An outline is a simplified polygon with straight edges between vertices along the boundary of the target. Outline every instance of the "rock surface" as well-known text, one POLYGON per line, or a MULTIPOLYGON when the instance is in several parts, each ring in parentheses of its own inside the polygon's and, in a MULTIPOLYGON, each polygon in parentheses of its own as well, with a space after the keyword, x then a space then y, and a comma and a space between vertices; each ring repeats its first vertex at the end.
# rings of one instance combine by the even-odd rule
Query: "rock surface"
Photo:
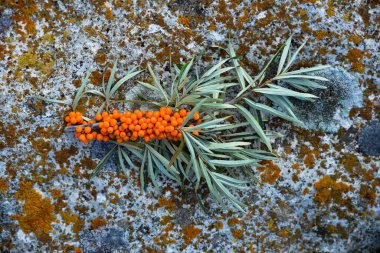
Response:
MULTIPOLYGON (((379 248, 380 190, 380 156, 367 156, 375 146, 366 149, 372 135, 370 121, 380 118, 379 93, 380 68, 379 23, 380 6, 377 1, 286 0, 244 1, 211 0, 103 1, 20 1, 4 0, 0 6, 0 103, 2 111, 0 121, 0 252, 199 252, 208 251, 221 252, 374 252, 379 248), (145 193, 140 192, 138 172, 130 168, 128 177, 118 172, 116 165, 108 164, 106 170, 92 180, 90 176, 100 159, 91 145, 82 145, 69 134, 64 132, 63 117, 71 109, 67 106, 44 103, 31 98, 35 94, 58 99, 71 99, 87 71, 91 72, 89 88, 100 89, 104 68, 120 58, 119 78, 135 65, 145 69, 150 62, 160 77, 168 78, 169 54, 174 63, 182 63, 189 60, 206 45, 226 46, 229 31, 243 63, 252 75, 256 74, 278 47, 293 33, 296 47, 308 40, 295 67, 309 67, 316 64, 329 64, 336 68, 342 68, 359 80, 359 85, 345 73, 339 74, 344 80, 339 81, 331 96, 327 93, 323 104, 310 107, 310 129, 302 129, 276 119, 271 120, 267 126, 285 135, 272 146, 283 159, 254 168, 260 182, 246 190, 233 192, 249 206, 246 213, 219 209, 208 195, 205 184, 200 189, 210 213, 203 212, 189 188, 182 191, 178 185, 159 175, 161 191, 156 193, 150 183, 145 193), (362 104, 358 99, 357 92, 362 93, 362 104), (336 107, 341 108, 336 118, 336 107)), ((102 102, 98 98, 86 97, 80 101, 78 109, 89 118, 93 115, 102 102)), ((125 84, 117 99, 123 99, 126 92, 135 88, 136 83, 132 81, 125 84)), ((215 49, 207 49, 203 61, 208 62, 220 55, 215 49)), ((145 80, 149 77, 144 71, 139 80, 145 80)))
POLYGON ((372 156, 376 156, 380 155, 380 122, 375 122, 367 126, 362 129, 359 135, 359 147, 362 152, 366 155, 372 156))

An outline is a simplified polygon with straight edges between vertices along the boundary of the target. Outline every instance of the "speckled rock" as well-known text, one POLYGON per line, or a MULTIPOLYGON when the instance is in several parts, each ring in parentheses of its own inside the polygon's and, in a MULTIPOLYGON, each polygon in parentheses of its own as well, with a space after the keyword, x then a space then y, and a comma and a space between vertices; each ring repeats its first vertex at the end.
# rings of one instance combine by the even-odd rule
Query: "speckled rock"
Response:
POLYGON ((366 155, 372 156, 376 156, 380 155, 380 122, 376 121, 369 125, 364 127, 361 131, 359 135, 359 141, 358 139, 360 151, 364 153, 366 155))
MULTIPOLYGON (((0 133, 0 252, 151 252, 304 252, 346 252, 354 248, 358 252, 378 248, 376 236, 380 219, 380 157, 363 155, 357 146, 358 133, 372 121, 380 118, 379 91, 380 70, 378 32, 380 7, 376 1, 289 0, 241 1, 218 0, 128 1, 87 0, 57 1, 20 1, 4 0, 0 5, 0 133), (207 45, 227 46, 229 35, 242 62, 251 75, 256 75, 281 44, 293 33, 295 47, 308 40, 295 63, 295 68, 324 64, 342 68, 359 80, 359 91, 364 96, 361 105, 350 92, 357 92, 357 86, 348 87, 355 80, 339 69, 337 85, 343 85, 344 90, 331 89, 331 94, 322 92, 321 99, 327 103, 316 108, 308 104, 303 106, 312 112, 308 129, 297 127, 275 118, 268 122, 268 127, 283 134, 273 145, 273 150, 282 158, 272 163, 265 163, 252 170, 260 181, 243 191, 232 190, 233 194, 248 205, 245 214, 228 205, 229 210, 220 209, 211 198, 204 181, 199 190, 208 212, 203 212, 189 186, 183 188, 159 174, 159 192, 149 182, 145 192, 140 191, 138 171, 127 167, 129 176, 119 172, 114 158, 97 177, 91 179, 91 175, 106 149, 103 145, 82 145, 69 133, 64 131, 63 119, 70 107, 40 102, 31 97, 36 94, 51 98, 71 100, 87 71, 91 71, 89 89, 100 89, 105 68, 119 59, 118 79, 134 66, 144 69, 150 64, 166 86, 170 84, 169 59, 175 64, 181 64, 191 59, 207 45), (314 129, 327 129, 329 133, 314 129)), ((88 117, 92 118, 103 101, 100 97, 87 96, 80 100, 78 110, 88 117)), ((131 98, 142 91, 133 80, 126 83, 116 95, 115 99, 131 98)), ((223 50, 207 48, 199 66, 206 67, 213 60, 224 56, 223 50)), ((136 80, 148 81, 148 74, 145 70, 136 80)), ((132 104, 120 105, 120 111, 137 106, 132 104)))

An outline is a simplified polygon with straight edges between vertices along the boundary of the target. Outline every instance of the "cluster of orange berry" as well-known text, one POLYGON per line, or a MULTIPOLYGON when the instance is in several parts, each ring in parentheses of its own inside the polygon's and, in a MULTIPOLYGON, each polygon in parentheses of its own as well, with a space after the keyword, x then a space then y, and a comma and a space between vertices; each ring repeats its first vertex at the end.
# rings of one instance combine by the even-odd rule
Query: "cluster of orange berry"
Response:
MULTIPOLYGON (((156 139, 166 139, 178 141, 182 138, 182 134, 179 129, 182 125, 186 117, 190 112, 184 109, 175 112, 170 108, 166 107, 162 107, 156 111, 145 111, 135 110, 132 112, 128 111, 124 113, 119 113, 117 109, 110 113, 105 112, 96 115, 95 120, 96 118, 98 128, 94 129, 89 126, 77 126, 75 136, 85 143, 94 139, 101 141, 116 140, 117 142, 121 142, 130 140, 135 141, 140 138, 147 142, 156 139)), ((202 122, 198 111, 193 115, 192 124, 188 125, 191 127, 202 122)), ((193 135, 199 135, 199 131, 193 131, 193 135)), ((70 121, 65 120, 70 124, 75 124, 70 121)), ((96 123, 93 121, 86 124, 91 124, 96 123)), ((73 114, 77 115, 77 111, 73 114)), ((81 124, 77 120, 77 124, 81 124)))

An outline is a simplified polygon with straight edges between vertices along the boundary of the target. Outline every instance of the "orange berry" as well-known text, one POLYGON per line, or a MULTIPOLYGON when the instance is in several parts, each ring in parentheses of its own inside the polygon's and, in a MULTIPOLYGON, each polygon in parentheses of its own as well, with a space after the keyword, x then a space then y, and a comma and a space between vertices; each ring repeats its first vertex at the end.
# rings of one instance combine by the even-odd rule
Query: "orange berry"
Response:
POLYGON ((119 114, 118 110, 116 109, 114 109, 113 112, 114 116, 116 114, 119 114))
POLYGON ((171 121, 171 123, 172 126, 177 126, 178 124, 179 123, 175 120, 171 121))
POLYGON ((153 117, 158 118, 160 115, 159 111, 154 111, 153 113, 153 117))
POLYGON ((138 135, 139 137, 143 137, 145 135, 145 131, 141 130, 139 132, 138 130, 138 135))
POLYGON ((77 126, 76 129, 77 134, 78 133, 82 132, 83 128, 81 126, 77 126))
POLYGON ((173 112, 171 108, 166 108, 166 114, 170 116, 173 112))
POLYGON ((121 131, 118 130, 114 131, 114 134, 117 136, 121 135, 120 134, 120 132, 121 131))
POLYGON ((169 115, 165 115, 164 118, 164 120, 169 121, 170 121, 171 117, 169 115))
POLYGON ((173 136, 177 136, 179 132, 178 130, 174 130, 172 131, 171 132, 172 137, 173 136))
POLYGON ((185 117, 187 113, 185 109, 181 109, 179 112, 179 113, 181 117, 185 117))
POLYGON ((104 122, 103 126, 104 128, 108 128, 110 125, 108 121, 107 121, 105 122, 104 122))
POLYGON ((125 138, 123 137, 127 136, 125 132, 120 132, 120 137, 125 138))
POLYGON ((131 131, 132 131, 136 128, 135 127, 132 123, 131 126, 130 124, 128 129, 131 131))
POLYGON ((161 124, 158 128, 158 129, 160 132, 164 132, 165 131, 165 127, 162 125, 161 124))
POLYGON ((123 139, 124 141, 128 141, 129 140, 129 136, 127 136, 123 137, 123 139))
POLYGON ((96 138, 98 141, 102 141, 103 139, 103 135, 102 134, 98 134, 96 138))
POLYGON ((98 133, 97 132, 93 132, 92 134, 94 139, 97 137, 98 133))
POLYGON ((84 132, 87 134, 90 133, 92 129, 90 128, 92 127, 87 126, 84 128, 84 132))
POLYGON ((118 138, 115 140, 119 143, 121 143, 123 141, 122 138, 118 138))
POLYGON ((86 133, 86 139, 88 140, 92 140, 94 138, 92 134, 88 133, 87 135, 86 133))
POLYGON ((88 124, 94 124, 96 122, 94 120, 90 120, 89 122, 88 120, 88 124))
POLYGON ((113 133, 113 130, 115 130, 111 127, 110 127, 107 129, 108 133, 113 133))
POLYGON ((82 134, 79 136, 79 140, 83 142, 86 140, 86 136, 83 134, 82 134))
POLYGON ((155 129, 154 132, 157 136, 158 135, 160 134, 160 130, 159 129, 155 129))
POLYGON ((136 125, 134 129, 135 131, 139 131, 141 128, 141 126, 140 125, 136 125))
POLYGON ((199 135, 199 131, 197 130, 196 130, 192 132, 194 135, 198 136, 199 135))
POLYGON ((76 124, 77 122, 77 121, 75 117, 71 117, 73 118, 70 118, 70 123, 72 124, 76 124))
POLYGON ((103 137, 103 141, 107 142, 108 140, 109 142, 109 137, 105 135, 103 137))
POLYGON ((70 116, 66 116, 65 119, 65 120, 68 124, 70 121, 70 116))
POLYGON ((178 118, 180 117, 180 114, 177 112, 176 111, 173 115, 173 117, 178 118))
POLYGON ((163 120, 161 123, 162 125, 166 127, 168 125, 167 121, 163 120))
POLYGON ((76 116, 75 113, 76 112, 70 112, 69 115, 71 118, 76 116))
POLYGON ((102 118, 101 114, 97 114, 95 118, 97 122, 98 121, 101 121, 102 119, 102 118))
POLYGON ((76 111, 75 114, 75 116, 81 116, 82 114, 80 112, 76 111))
POLYGON ((149 142, 150 141, 150 137, 149 136, 145 136, 144 139, 144 141, 149 142))
POLYGON ((149 134, 152 134, 153 133, 153 129, 148 129, 145 131, 149 134))
POLYGON ((119 126, 117 125, 116 125, 112 127, 114 128, 112 129, 117 130, 119 126))
POLYGON ((150 122, 154 124, 155 123, 157 122, 157 118, 153 116, 152 118, 151 116, 150 122))
POLYGON ((106 135, 108 133, 107 128, 103 128, 100 130, 103 135, 106 135))
POLYGON ((131 118, 132 120, 136 120, 137 118, 136 114, 132 113, 134 114, 131 114, 131 118))
POLYGON ((127 118, 125 116, 121 116, 120 119, 120 121, 124 123, 124 121, 125 123, 127 118))
POLYGON ((182 133, 180 131, 177 135, 178 138, 182 138, 182 133))
POLYGON ((194 120, 199 120, 200 116, 199 117, 199 112, 195 112, 195 113, 193 117, 194 120))
POLYGON ((151 118, 153 116, 153 112, 149 111, 146 113, 146 117, 149 118, 151 118))
POLYGON ((155 126, 151 123, 148 123, 147 125, 149 130, 150 129, 151 129, 155 126))
POLYGON ((101 114, 103 118, 108 117, 109 116, 108 112, 102 112, 102 114, 101 114))
POLYGON ((126 122, 127 124, 131 124, 132 123, 132 119, 130 118, 126 118, 126 122))
POLYGON ((128 111, 124 113, 125 117, 128 118, 131 116, 131 112, 128 111))
POLYGON ((142 123, 141 125, 141 129, 143 129, 144 130, 148 128, 148 124, 146 123, 142 123))
POLYGON ((110 121, 110 125, 113 126, 117 125, 117 120, 115 119, 111 119, 110 121))
POLYGON ((100 127, 98 128, 102 128, 104 126, 104 122, 100 122, 98 126, 100 127))
POLYGON ((178 118, 177 121, 178 125, 183 125, 181 124, 185 121, 184 120, 183 118, 178 118))

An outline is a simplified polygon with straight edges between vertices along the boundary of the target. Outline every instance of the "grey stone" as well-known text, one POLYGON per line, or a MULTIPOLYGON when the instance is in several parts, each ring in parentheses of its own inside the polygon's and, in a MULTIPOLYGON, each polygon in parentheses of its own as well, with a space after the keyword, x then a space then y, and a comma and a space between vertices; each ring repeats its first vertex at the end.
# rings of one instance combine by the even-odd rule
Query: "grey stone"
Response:
MULTIPOLYGON (((94 159, 94 158, 98 159, 102 159, 111 149, 114 145, 115 144, 105 142, 101 142, 95 141, 91 147, 91 158, 94 159)), ((116 163, 117 159, 116 155, 113 155, 107 162, 104 167, 104 169, 106 169, 110 171, 117 171, 118 169, 118 167, 116 163)))
POLYGON ((104 253, 127 250, 129 247, 127 232, 118 227, 113 227, 111 228, 105 228, 99 231, 90 231, 82 233, 80 237, 80 243, 85 253, 104 253))
POLYGON ((362 129, 359 135, 359 141, 358 139, 359 147, 360 151, 366 155, 373 156, 375 156, 380 155, 380 122, 376 121, 378 122, 373 122, 372 124, 368 125, 362 129))
POLYGON ((4 32, 8 29, 13 25, 13 20, 12 20, 10 15, 4 12, 1 16, 0 14, 0 37, 4 36, 4 32))
POLYGON ((312 102, 303 100, 291 99, 291 100, 297 108, 296 113, 295 111, 297 117, 304 122, 303 128, 310 129, 318 129, 327 132, 337 132, 341 125, 342 126, 349 127, 349 112, 354 107, 360 107, 362 103, 362 93, 359 87, 359 83, 357 79, 342 68, 330 68, 323 70, 314 72, 310 74, 327 78, 330 81, 316 81, 319 83, 327 87, 326 89, 316 89, 309 92, 319 97, 316 101, 312 102))

